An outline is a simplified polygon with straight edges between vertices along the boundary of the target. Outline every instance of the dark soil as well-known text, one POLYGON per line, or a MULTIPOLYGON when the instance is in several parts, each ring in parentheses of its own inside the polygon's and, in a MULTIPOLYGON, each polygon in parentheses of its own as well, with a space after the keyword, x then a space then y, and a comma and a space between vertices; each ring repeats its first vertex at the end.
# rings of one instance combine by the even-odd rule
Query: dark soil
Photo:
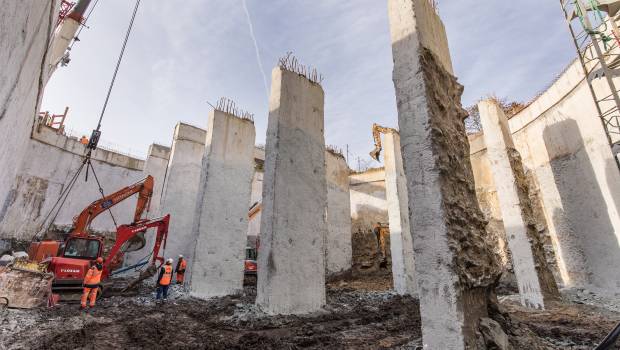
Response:
MULTIPOLYGON (((345 274, 328 281, 328 304, 323 311, 307 316, 266 316, 253 305, 255 289, 250 283, 245 288, 245 295, 204 301, 180 295, 161 305, 153 303, 151 286, 146 284, 139 295, 105 298, 99 302, 96 309, 80 313, 76 304, 63 304, 52 309, 24 311, 10 311, 0 316, 0 336, 0 349, 380 349, 384 348, 415 349, 422 344, 418 301, 414 298, 397 296, 390 292, 391 279, 383 274, 367 275, 362 278, 345 274)), ((592 349, 613 327, 620 315, 590 306, 573 304, 559 304, 548 311, 533 311, 522 308, 515 301, 502 301, 497 317, 504 327, 515 349, 592 349)))

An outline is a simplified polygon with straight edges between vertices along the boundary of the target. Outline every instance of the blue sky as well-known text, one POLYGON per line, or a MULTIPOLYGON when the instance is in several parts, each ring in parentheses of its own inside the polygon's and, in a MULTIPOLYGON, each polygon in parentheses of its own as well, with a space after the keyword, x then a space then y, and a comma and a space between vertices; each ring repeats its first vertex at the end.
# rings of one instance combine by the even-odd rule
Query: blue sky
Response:
MULTIPOLYGON (((386 0, 247 0, 247 9, 251 18, 263 72, 260 68, 242 0, 216 0, 150 1, 142 3, 117 81, 103 122, 102 139, 124 151, 143 156, 152 142, 170 145, 174 126, 179 120, 206 128, 210 103, 224 96, 235 100, 240 107, 254 113, 258 143, 264 143, 268 112, 268 102, 264 79, 270 84, 271 71, 280 56, 291 50, 303 62, 316 67, 324 75, 326 143, 343 149, 349 144, 351 167, 357 167, 357 158, 372 166, 368 153, 372 148, 371 126, 373 122, 395 127, 397 123, 394 89, 391 79, 392 61, 386 0)), ((544 89, 576 54, 557 1, 444 0, 439 3, 439 12, 446 26, 456 75, 465 87, 463 105, 469 105, 489 93, 525 102, 544 89)), ((60 113, 69 105, 68 128, 87 135, 95 127, 133 6, 133 0, 100 0, 73 50, 69 66, 58 69, 46 88, 42 109, 60 113)))

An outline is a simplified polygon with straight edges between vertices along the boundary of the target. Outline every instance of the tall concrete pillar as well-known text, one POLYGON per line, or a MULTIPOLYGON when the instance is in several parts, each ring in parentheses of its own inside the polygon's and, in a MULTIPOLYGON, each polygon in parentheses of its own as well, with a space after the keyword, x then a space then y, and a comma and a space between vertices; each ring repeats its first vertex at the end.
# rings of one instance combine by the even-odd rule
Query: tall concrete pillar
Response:
MULTIPOLYGON (((160 212, 160 202, 171 151, 169 147, 156 144, 152 144, 149 148, 148 154, 143 171, 143 177, 150 175, 154 177, 154 187, 150 205, 149 217, 152 218, 163 216, 160 212)), ((144 248, 137 251, 126 254, 124 261, 125 266, 130 266, 144 260, 152 250, 155 241, 156 231, 153 229, 145 234, 146 242, 144 248)))
POLYGON ((327 207, 327 218, 326 257, 326 270, 328 274, 341 272, 350 269, 352 265, 351 222, 351 208, 349 188, 349 168, 343 155, 327 149, 326 155, 327 207))
MULTIPOLYGON (((161 213, 170 214, 171 218, 165 256, 176 259, 179 254, 183 254, 187 261, 192 261, 195 239, 193 232, 193 226, 196 207, 196 202, 202 165, 202 160, 205 148, 206 131, 197 127, 182 123, 178 123, 175 129, 171 153, 161 201, 161 213)), ((187 266, 191 272, 192 265, 187 266)))
POLYGON ((327 233, 326 214, 327 196, 325 168, 324 117, 324 94, 321 86, 302 75, 282 67, 276 67, 272 73, 272 85, 264 170, 260 247, 258 257, 257 305, 270 314, 302 314, 319 310, 325 303, 325 258, 324 241, 327 233))
POLYGON ((397 100, 401 146, 408 191, 410 223, 415 257, 415 269, 421 314, 424 349, 481 349, 477 334, 481 318, 488 317, 489 296, 498 274, 498 269, 487 241, 484 218, 477 203, 469 155, 469 148, 463 121, 467 115, 460 102, 463 88, 452 74, 452 68, 444 26, 429 0, 388 0, 394 65, 393 77, 397 100))
POLYGON ((195 214, 194 230, 195 240, 190 286, 191 295, 203 298, 208 298, 235 294, 243 290, 245 252, 252 179, 254 172, 254 156, 255 129, 253 121, 218 110, 210 112, 206 140, 206 144, 195 214))
POLYGON ((403 164, 400 142, 400 137, 397 130, 385 133, 384 144, 385 184, 390 233, 390 244, 392 264, 392 270, 394 289, 399 295, 415 295, 415 271, 413 245, 409 217, 407 184, 403 164))
POLYGON ((528 185, 520 155, 515 148, 510 131, 507 118, 497 102, 490 100, 485 100, 478 104, 487 152, 496 188, 507 240, 511 253, 514 272, 516 277, 522 304, 528 307, 544 309, 546 301, 557 299, 559 294, 554 278, 547 264, 543 247, 536 227, 536 223, 530 202, 528 185))

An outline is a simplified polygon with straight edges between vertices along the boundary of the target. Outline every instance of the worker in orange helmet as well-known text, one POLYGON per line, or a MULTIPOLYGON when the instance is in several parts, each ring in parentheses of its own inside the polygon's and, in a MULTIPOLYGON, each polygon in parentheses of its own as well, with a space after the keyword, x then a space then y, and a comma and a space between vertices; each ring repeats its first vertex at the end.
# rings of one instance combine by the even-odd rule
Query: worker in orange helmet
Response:
POLYGON ((183 284, 184 282, 184 275, 187 267, 187 263, 183 256, 184 255, 179 255, 178 261, 175 270, 176 276, 176 280, 177 284, 183 284))
POLYGON ((92 309, 95 305, 103 268, 103 259, 100 257, 98 257, 95 262, 93 266, 89 268, 84 279, 83 286, 83 293, 81 297, 81 303, 80 310, 85 309, 87 305, 87 298, 90 302, 90 306, 92 309))
POLYGON ((158 276, 157 283, 156 300, 159 301, 163 294, 163 301, 167 300, 168 289, 172 280, 173 270, 172 265, 173 259, 169 258, 166 262, 161 268, 158 276))

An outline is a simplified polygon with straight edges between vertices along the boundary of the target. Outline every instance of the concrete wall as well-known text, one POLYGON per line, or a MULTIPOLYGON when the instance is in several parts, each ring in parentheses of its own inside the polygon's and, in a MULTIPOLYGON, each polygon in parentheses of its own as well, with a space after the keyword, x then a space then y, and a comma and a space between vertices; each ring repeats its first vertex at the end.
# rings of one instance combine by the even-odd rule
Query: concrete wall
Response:
POLYGON ((349 191, 349 169, 345 159, 342 155, 332 152, 328 150, 325 155, 326 165, 327 197, 327 227, 328 227, 326 239, 326 268, 328 273, 335 273, 351 269, 352 259, 351 230, 351 205, 349 191))
MULTIPOLYGON (((545 216, 554 245, 563 284, 567 286, 588 286, 612 291, 620 288, 620 270, 615 268, 620 262, 620 217, 618 211, 620 200, 620 175, 600 122, 580 65, 575 61, 549 89, 522 111, 510 119, 509 124, 517 150, 521 153, 525 167, 534 174, 543 204, 545 216)), ((601 82, 594 84, 600 88, 601 82)))
POLYGON ((210 113, 201 175, 194 220, 194 233, 196 237, 191 271, 190 288, 192 295, 203 298, 208 298, 235 294, 241 292, 243 288, 245 250, 248 225, 248 206, 251 194, 251 184, 255 165, 253 156, 255 137, 255 128, 253 122, 215 109, 210 113))
MULTIPOLYGON (((23 0, 22 1, 4 1, 0 7, 0 68, 0 128, 0 187, 0 222, 4 221, 8 208, 17 198, 16 185, 19 166, 27 151, 29 139, 35 118, 38 112, 43 90, 46 83, 49 42, 56 22, 60 1, 23 0)), ((7 231, 1 228, 0 234, 7 231)))
POLYGON ((383 168, 372 169, 362 173, 350 175, 350 191, 352 230, 354 232, 363 231, 361 232, 372 231, 373 225, 378 222, 387 223, 388 219, 385 185, 385 172, 383 168))
POLYGON ((278 67, 273 70, 269 120, 268 125, 263 193, 263 210, 261 222, 261 241, 258 258, 257 304, 267 312, 277 314, 301 314, 319 310, 325 303, 325 259, 324 240, 327 233, 326 213, 327 203, 327 189, 325 173, 324 110, 324 94, 320 85, 312 82, 299 74, 278 67))
MULTIPOLYGON (((160 213, 160 203, 167 171, 167 168, 171 150, 169 147, 156 144, 152 144, 149 148, 149 150, 142 174, 143 178, 149 175, 153 176, 154 180, 154 185, 153 194, 151 200, 150 211, 147 215, 151 218, 155 218, 163 216, 167 213, 160 213)), ((156 234, 156 229, 151 229, 145 235, 146 241, 145 245, 142 249, 126 254, 124 261, 125 266, 130 266, 143 261, 152 251, 155 242, 156 234)))
MULTIPOLYGON (((197 127, 182 123, 178 123, 175 129, 173 142, 161 202, 161 212, 171 215, 168 241, 166 249, 166 256, 175 258, 181 254, 185 256, 187 261, 191 262, 194 249, 195 237, 193 233, 193 227, 198 189, 202 166, 202 161, 205 149, 206 131, 197 127)), ((190 272, 192 267, 188 265, 190 272)))
POLYGON ((409 219, 407 182, 403 166, 400 139, 397 131, 385 133, 384 143, 385 155, 385 181, 389 219, 391 260, 394 290, 401 295, 415 295, 416 290, 415 283, 415 271, 413 245, 409 219))
MULTIPOLYGON (((38 229, 45 217, 82 163, 82 157, 85 147, 77 139, 58 134, 56 130, 42 125, 34 131, 33 139, 28 140, 26 150, 13 187, 11 200, 6 202, 5 214, 0 225, 0 237, 27 240, 31 239, 38 229)), ((144 161, 98 148, 93 154, 92 162, 106 195, 142 179, 143 173, 144 161)), ((85 182, 85 170, 77 180, 65 204, 54 222, 56 226, 71 226, 73 217, 78 214, 88 205, 101 196, 91 171, 87 182, 85 182)), ((132 222, 136 199, 132 198, 112 208, 112 212, 119 224, 132 222)), ((93 221, 91 228, 97 231, 115 232, 115 227, 110 215, 106 211, 93 221)))

